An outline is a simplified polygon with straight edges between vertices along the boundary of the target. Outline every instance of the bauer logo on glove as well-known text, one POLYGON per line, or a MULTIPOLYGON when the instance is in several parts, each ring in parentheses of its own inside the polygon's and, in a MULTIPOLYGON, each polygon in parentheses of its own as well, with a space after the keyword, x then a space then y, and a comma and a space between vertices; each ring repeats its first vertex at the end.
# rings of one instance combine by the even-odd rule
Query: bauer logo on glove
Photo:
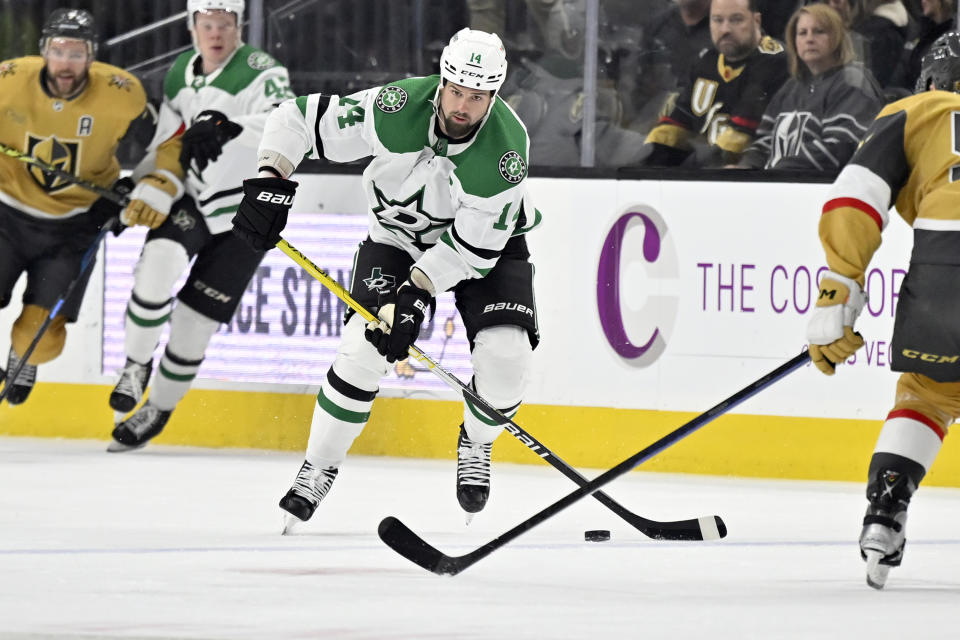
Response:
POLYGON ((273 193, 268 191, 263 191, 257 195, 256 200, 274 204, 280 204, 288 206, 292 206, 293 202, 293 196, 291 195, 273 193))
POLYGON ((263 251, 270 249, 281 239, 280 233, 286 225, 289 210, 294 202, 294 196, 298 183, 287 179, 273 177, 271 178, 256 178, 245 180, 243 184, 244 196, 233 219, 233 232, 254 250, 263 251))
POLYGON ((378 319, 367 324, 364 336, 389 363, 405 359, 409 349, 419 336, 421 326, 428 312, 432 316, 435 309, 435 300, 430 290, 432 286, 426 276, 418 272, 400 286, 393 301, 381 306, 378 319), (415 280, 428 287, 423 289, 411 280, 415 280))

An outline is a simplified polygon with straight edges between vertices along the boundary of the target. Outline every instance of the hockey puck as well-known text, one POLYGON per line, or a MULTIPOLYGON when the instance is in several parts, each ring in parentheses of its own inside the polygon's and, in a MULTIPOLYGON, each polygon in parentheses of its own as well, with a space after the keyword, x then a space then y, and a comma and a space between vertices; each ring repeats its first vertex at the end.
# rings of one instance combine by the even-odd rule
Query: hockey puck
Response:
POLYGON ((603 541, 610 541, 610 530, 589 530, 584 532, 584 539, 587 541, 592 541, 596 542, 603 541))

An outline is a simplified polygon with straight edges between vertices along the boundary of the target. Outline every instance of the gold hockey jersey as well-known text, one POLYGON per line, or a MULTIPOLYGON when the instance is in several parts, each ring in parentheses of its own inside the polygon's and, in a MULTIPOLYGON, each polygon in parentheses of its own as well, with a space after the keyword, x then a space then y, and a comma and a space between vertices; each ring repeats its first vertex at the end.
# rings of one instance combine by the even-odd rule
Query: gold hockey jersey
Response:
MULTIPOLYGON (((69 100, 57 98, 49 94, 43 81, 44 60, 37 55, 0 62, 0 142, 85 180, 107 188, 117 179, 120 167, 115 155, 117 147, 130 125, 146 108, 146 95, 138 78, 121 69, 101 62, 93 62, 89 70, 88 84, 80 94, 69 100)), ((97 197, 94 193, 10 156, 0 155, 0 201, 27 214, 44 218, 65 218, 85 212, 97 197)))
POLYGON ((895 204, 897 212, 914 230, 913 262, 921 261, 927 264, 960 264, 960 253, 943 231, 960 231, 960 103, 960 94, 944 91, 928 91, 899 100, 884 107, 869 128, 859 148, 837 178, 824 205, 819 227, 820 238, 825 249, 828 266, 835 272, 856 280, 863 286, 864 275, 871 258, 881 244, 881 233, 888 223, 890 206, 895 204))

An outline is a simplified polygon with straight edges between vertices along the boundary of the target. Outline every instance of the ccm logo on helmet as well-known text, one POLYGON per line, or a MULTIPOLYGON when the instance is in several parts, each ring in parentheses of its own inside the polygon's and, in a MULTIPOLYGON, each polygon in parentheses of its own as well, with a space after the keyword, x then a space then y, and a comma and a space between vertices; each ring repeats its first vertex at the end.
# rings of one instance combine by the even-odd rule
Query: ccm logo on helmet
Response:
POLYGON ((293 196, 278 194, 266 191, 262 191, 257 196, 256 200, 274 204, 292 205, 293 201, 293 196))

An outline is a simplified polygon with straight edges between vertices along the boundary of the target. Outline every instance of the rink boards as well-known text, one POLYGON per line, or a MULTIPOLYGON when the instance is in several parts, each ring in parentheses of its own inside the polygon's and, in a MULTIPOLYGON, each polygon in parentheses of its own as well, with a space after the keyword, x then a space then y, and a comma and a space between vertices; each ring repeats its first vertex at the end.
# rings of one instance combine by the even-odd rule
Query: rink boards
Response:
MULTIPOLYGON (((572 465, 594 467, 612 466, 789 359, 803 348, 805 326, 815 298, 817 274, 825 269, 816 226, 828 185, 637 180, 583 180, 531 179, 536 206, 543 212, 544 224, 528 237, 536 269, 537 303, 541 335, 526 403, 516 420, 572 465)), ((773 477, 861 480, 881 422, 891 404, 897 375, 889 370, 889 344, 897 293, 906 269, 911 245, 910 229, 894 214, 866 279, 870 302, 856 325, 868 344, 831 379, 807 366, 645 465, 652 470, 773 477)), ((342 305, 279 251, 272 251, 251 284, 234 319, 215 336, 198 380, 158 441, 173 443, 300 450, 305 443, 315 393, 336 349, 342 305)), ((28 404, 18 408, 0 407, 0 434, 107 438, 112 421, 105 402, 115 370, 122 361, 123 313, 142 234, 127 232, 102 252, 78 324, 72 327, 64 357, 40 370, 41 384, 28 404)), ((428 372, 404 365, 385 378, 370 424, 355 445, 354 452, 417 457, 452 457, 461 410, 453 395, 428 372)), ((353 251, 367 227, 358 175, 304 175, 285 237, 341 283, 350 283, 353 251)), ((464 381, 469 379, 469 351, 451 297, 447 293, 421 347, 464 381)), ((929 480, 936 484, 960 485, 949 441, 929 480)), ((495 459, 538 463, 534 455, 505 435, 497 443, 495 459)), ((14 316, 9 308, 0 313, 1 326, 8 327, 14 316)))

